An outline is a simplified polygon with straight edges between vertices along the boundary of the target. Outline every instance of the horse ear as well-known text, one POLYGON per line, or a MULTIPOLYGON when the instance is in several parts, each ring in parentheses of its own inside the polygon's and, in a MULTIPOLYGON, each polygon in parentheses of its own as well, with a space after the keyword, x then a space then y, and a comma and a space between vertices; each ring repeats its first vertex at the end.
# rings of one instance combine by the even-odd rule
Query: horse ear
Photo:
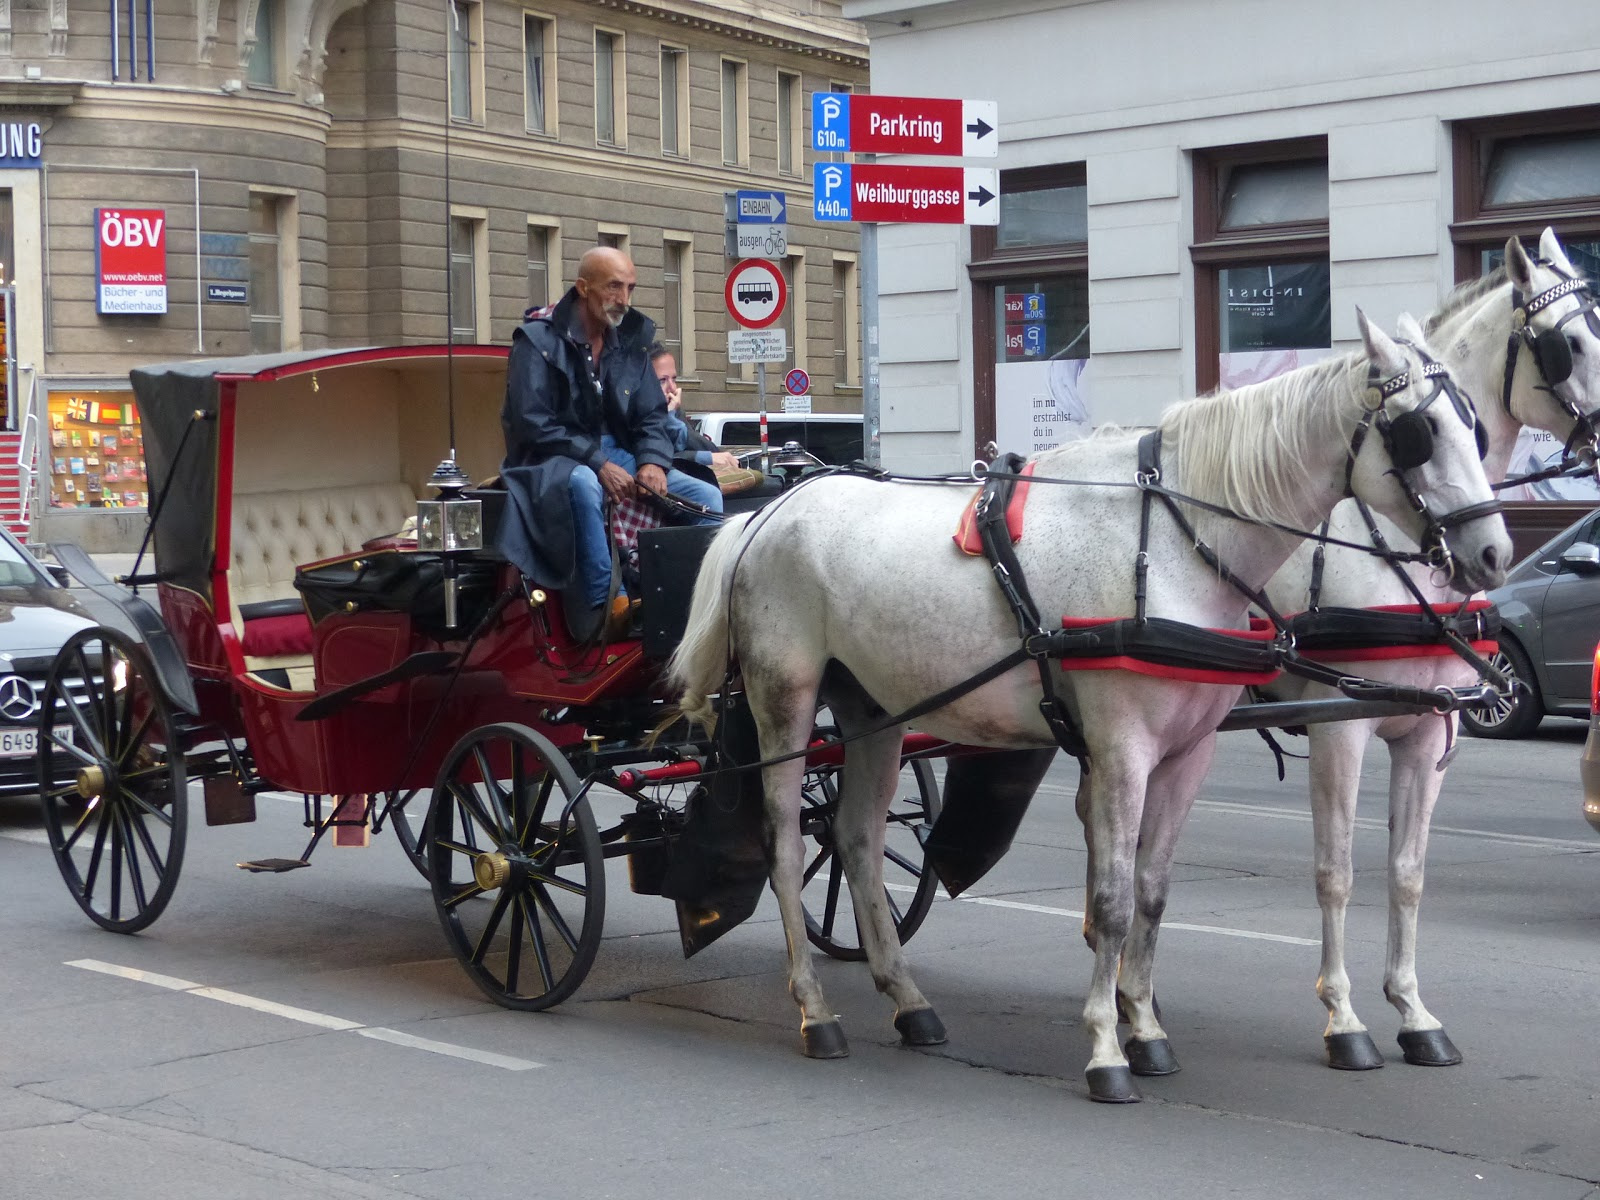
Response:
POLYGON ((1523 248, 1519 238, 1514 235, 1508 239, 1505 248, 1505 262, 1508 274, 1515 288, 1524 293, 1531 293, 1533 289, 1533 264, 1523 248))
POLYGON ((1397 375, 1406 368, 1406 361, 1400 348, 1386 333, 1368 319, 1358 305, 1357 312, 1358 324, 1367 357, 1378 369, 1382 375, 1397 375))
POLYGON ((1400 338, 1420 348, 1426 349, 1424 330, 1410 313, 1402 313, 1397 320, 1397 332, 1400 338))
POLYGON ((1547 226, 1542 233, 1539 245, 1539 253, 1542 258, 1565 271, 1570 276, 1578 275, 1576 268, 1574 268, 1553 228, 1547 226))

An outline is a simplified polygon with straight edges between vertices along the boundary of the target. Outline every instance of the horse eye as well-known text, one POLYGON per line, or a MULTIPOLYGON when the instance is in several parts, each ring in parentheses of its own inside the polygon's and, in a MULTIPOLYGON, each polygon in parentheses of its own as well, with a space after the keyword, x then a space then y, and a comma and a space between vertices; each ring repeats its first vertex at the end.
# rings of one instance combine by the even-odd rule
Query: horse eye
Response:
POLYGON ((1569 335, 1567 339, 1571 352, 1575 355, 1580 355, 1584 353, 1582 342, 1578 338, 1569 335))

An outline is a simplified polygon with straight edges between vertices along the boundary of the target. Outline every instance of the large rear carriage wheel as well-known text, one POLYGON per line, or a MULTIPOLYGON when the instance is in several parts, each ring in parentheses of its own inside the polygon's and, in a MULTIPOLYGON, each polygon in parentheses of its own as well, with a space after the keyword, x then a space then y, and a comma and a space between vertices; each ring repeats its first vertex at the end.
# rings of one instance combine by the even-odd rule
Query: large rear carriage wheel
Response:
MULTIPOLYGON (((850 962, 866 959, 842 862, 836 852, 834 829, 837 809, 840 768, 832 765, 807 774, 803 790, 802 829, 812 847, 803 878, 802 900, 809 942, 832 957, 850 962)), ((902 945, 909 941, 929 911, 938 886, 936 875, 927 865, 918 832, 925 832, 937 817, 940 805, 937 784, 930 762, 915 759, 902 769, 900 782, 886 818, 884 850, 884 885, 886 902, 902 945)))
POLYGON ((580 986, 592 964, 601 939, 605 900, 603 849, 587 798, 575 800, 581 785, 560 750, 534 730, 516 724, 494 724, 469 732, 453 747, 440 772, 424 826, 423 843, 436 906, 449 945, 475 984, 496 1003, 512 1009, 543 1010, 564 1001, 580 986))
POLYGON ((60 650, 46 679, 38 716, 38 774, 48 840, 62 876, 83 911, 101 927, 131 934, 155 922, 169 902, 179 876, 186 839, 186 768, 173 713, 143 647, 120 631, 95 627, 75 633, 60 650))

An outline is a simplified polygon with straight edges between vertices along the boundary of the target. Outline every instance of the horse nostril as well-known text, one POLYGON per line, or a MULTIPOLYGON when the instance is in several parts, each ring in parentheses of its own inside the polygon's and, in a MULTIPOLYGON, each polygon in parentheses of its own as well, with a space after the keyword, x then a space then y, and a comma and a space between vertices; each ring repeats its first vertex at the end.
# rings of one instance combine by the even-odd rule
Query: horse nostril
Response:
POLYGON ((1497 571, 1499 568, 1500 553, 1497 547, 1490 545, 1483 550, 1482 559, 1486 567, 1492 571, 1497 571))

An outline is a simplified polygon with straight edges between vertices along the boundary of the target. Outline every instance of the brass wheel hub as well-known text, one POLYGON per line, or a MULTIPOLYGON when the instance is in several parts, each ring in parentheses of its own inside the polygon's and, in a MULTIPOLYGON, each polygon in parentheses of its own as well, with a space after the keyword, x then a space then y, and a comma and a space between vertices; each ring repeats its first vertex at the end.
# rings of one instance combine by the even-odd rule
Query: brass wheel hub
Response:
POLYGON ((473 874, 478 886, 485 891, 492 891, 502 887, 511 874, 511 865, 507 856, 500 851, 480 853, 475 859, 473 865, 473 874))
POLYGON ((102 795, 106 788, 107 774, 100 765, 84 766, 78 771, 76 779, 76 790, 83 799, 93 799, 102 795))

